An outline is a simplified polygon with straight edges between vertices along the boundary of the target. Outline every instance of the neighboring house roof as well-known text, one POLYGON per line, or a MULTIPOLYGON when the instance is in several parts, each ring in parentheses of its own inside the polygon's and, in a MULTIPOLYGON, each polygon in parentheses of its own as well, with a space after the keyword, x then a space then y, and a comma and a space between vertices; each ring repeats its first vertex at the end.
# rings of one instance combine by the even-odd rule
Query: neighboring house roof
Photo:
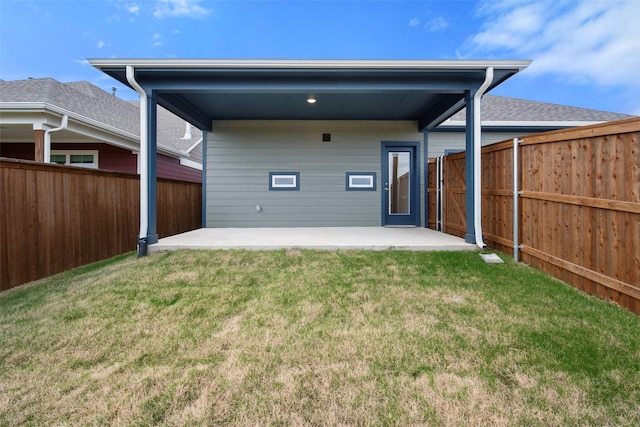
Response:
MULTIPOLYGON (((591 124, 634 117, 630 115, 542 102, 492 95, 485 95, 481 102, 481 113, 483 127, 567 127, 591 124)), ((466 113, 466 107, 454 115, 448 120, 442 123, 441 128, 446 128, 452 126, 464 126, 466 113)))
MULTIPOLYGON (((167 146, 180 151, 189 152, 191 160, 201 162, 202 158, 202 148, 201 144, 202 132, 182 119, 160 106, 158 106, 158 135, 157 144, 167 146)), ((128 103, 134 107, 136 114, 139 114, 139 101, 132 101, 128 103)))
MULTIPOLYGON (((85 118, 105 125, 135 139, 139 139, 140 127, 139 107, 134 103, 123 100, 85 81, 79 82, 62 83, 52 78, 40 78, 14 81, 8 81, 0 80, 0 111, 6 105, 16 106, 43 105, 55 106, 59 109, 75 113, 81 120, 85 118)), ((158 105, 158 129, 157 136, 158 150, 177 157, 184 157, 201 164, 202 157, 200 143, 202 134, 200 130, 191 127, 191 138, 184 140, 186 122, 158 105)))

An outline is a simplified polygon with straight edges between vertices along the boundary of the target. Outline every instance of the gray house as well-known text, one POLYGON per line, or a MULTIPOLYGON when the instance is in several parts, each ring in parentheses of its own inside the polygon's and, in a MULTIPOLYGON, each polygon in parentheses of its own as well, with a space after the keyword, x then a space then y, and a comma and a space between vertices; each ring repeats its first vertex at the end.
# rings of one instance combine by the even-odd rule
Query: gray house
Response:
POLYGON ((89 63, 138 92, 141 97, 141 112, 147 116, 147 180, 142 179, 149 197, 141 209, 140 253, 155 242, 155 177, 153 173, 157 108, 161 106, 202 129, 204 141, 203 227, 224 227, 424 226, 426 222, 426 158, 466 149, 466 241, 482 246, 480 192, 480 145, 536 132, 619 119, 629 116, 515 99, 482 95, 526 67, 529 61, 327 61, 92 59, 89 63))
POLYGON ((482 95, 528 66, 529 61, 393 61, 134 59, 90 59, 92 65, 139 92, 147 125, 143 130, 141 184, 147 188, 141 193, 140 255, 146 253, 146 245, 157 242, 155 227, 155 178, 156 118, 158 104, 201 129, 205 141, 203 226, 209 227, 373 226, 401 225, 422 226, 426 223, 426 162, 430 132, 465 106, 465 147, 469 153, 467 169, 467 241, 481 244, 479 163, 480 141, 480 100, 482 95))

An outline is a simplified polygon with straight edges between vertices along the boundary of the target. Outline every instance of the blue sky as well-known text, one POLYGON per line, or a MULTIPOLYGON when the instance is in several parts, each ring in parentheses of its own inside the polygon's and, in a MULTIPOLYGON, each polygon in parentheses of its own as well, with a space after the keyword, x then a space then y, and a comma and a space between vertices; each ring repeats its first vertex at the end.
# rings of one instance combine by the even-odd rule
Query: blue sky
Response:
POLYGON ((245 58, 310 59, 533 59, 530 67, 492 92, 499 95, 640 115, 640 0, 598 0, 378 1, 290 1, 124 0, 0 0, 0 78, 8 81, 32 77, 51 77, 63 82, 86 80, 110 92, 112 86, 118 86, 118 97, 136 99, 135 94, 87 64, 86 58, 245 58))

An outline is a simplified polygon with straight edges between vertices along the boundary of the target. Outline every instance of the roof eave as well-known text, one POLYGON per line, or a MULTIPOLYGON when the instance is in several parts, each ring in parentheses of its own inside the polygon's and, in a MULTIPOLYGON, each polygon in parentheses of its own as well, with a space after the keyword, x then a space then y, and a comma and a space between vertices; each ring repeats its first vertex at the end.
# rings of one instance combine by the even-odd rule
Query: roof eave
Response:
MULTIPOLYGON (((118 145, 122 148, 131 149, 133 148, 132 144, 139 147, 139 136, 116 128, 85 116, 52 104, 45 102, 0 102, 0 111, 11 112, 34 112, 50 114, 54 114, 58 116, 67 115, 70 119, 89 127, 115 136, 129 142, 118 145)), ((173 149, 163 145, 158 144, 157 151, 175 158, 190 158, 189 152, 173 149)))
POLYGON ((124 58, 120 59, 108 58, 90 58, 86 60, 93 66, 99 69, 132 66, 136 68, 163 68, 167 69, 176 68, 238 68, 255 69, 259 68, 278 69, 381 69, 423 69, 444 70, 448 69, 457 70, 484 69, 491 66, 495 69, 514 69, 520 72, 531 64, 531 60, 294 60, 240 59, 158 59, 124 58))
MULTIPOLYGON (((602 123, 605 121, 585 121, 573 120, 561 121, 563 120, 546 121, 542 120, 538 121, 533 120, 527 121, 509 121, 505 120, 499 121, 482 120, 482 127, 543 127, 547 128, 554 127, 569 127, 584 126, 602 123)), ((442 123, 438 128, 452 128, 465 127, 465 121, 453 121, 449 120, 442 123)))

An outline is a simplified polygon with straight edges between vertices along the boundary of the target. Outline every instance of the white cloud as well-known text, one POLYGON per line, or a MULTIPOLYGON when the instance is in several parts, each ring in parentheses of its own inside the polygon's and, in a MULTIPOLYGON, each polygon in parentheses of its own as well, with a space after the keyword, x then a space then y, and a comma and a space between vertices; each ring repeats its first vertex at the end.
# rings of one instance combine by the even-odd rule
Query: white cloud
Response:
POLYGON ((83 66, 88 66, 90 65, 88 61, 89 60, 84 59, 82 60, 76 60, 72 61, 83 66))
POLYGON ((640 16, 640 1, 539 1, 531 0, 518 2, 504 0, 487 2, 480 9, 480 14, 484 21, 483 30, 473 37, 472 42, 477 52, 519 58, 534 59, 527 72, 533 74, 558 73, 573 81, 584 83, 593 83, 605 86, 616 85, 627 85, 633 87, 640 87, 638 72, 640 68, 640 27, 634 18, 640 16))
POLYGON ((134 3, 127 6, 126 5, 126 9, 129 13, 137 15, 139 13, 140 9, 140 7, 136 4, 134 3))
POLYGON ((443 29, 449 27, 449 21, 441 15, 439 15, 434 17, 427 21, 423 25, 420 19, 416 17, 412 18, 409 22, 409 27, 420 27, 430 32, 435 32, 443 29))
POLYGON ((160 0, 156 5, 153 12, 154 17, 161 19, 167 17, 177 17, 198 18, 202 18, 211 13, 211 10, 203 7, 199 4, 201 0, 160 0))
POLYGON ((104 47, 106 47, 110 46, 110 43, 107 43, 101 40, 97 42, 97 46, 96 47, 100 49, 104 47))
POLYGON ((433 32, 441 30, 448 27, 449 26, 449 22, 442 16, 437 16, 429 20, 426 24, 425 22, 425 27, 428 31, 433 32))
POLYGON ((163 45, 162 38, 161 34, 156 33, 153 37, 154 41, 153 45, 154 47, 161 46, 163 45))

